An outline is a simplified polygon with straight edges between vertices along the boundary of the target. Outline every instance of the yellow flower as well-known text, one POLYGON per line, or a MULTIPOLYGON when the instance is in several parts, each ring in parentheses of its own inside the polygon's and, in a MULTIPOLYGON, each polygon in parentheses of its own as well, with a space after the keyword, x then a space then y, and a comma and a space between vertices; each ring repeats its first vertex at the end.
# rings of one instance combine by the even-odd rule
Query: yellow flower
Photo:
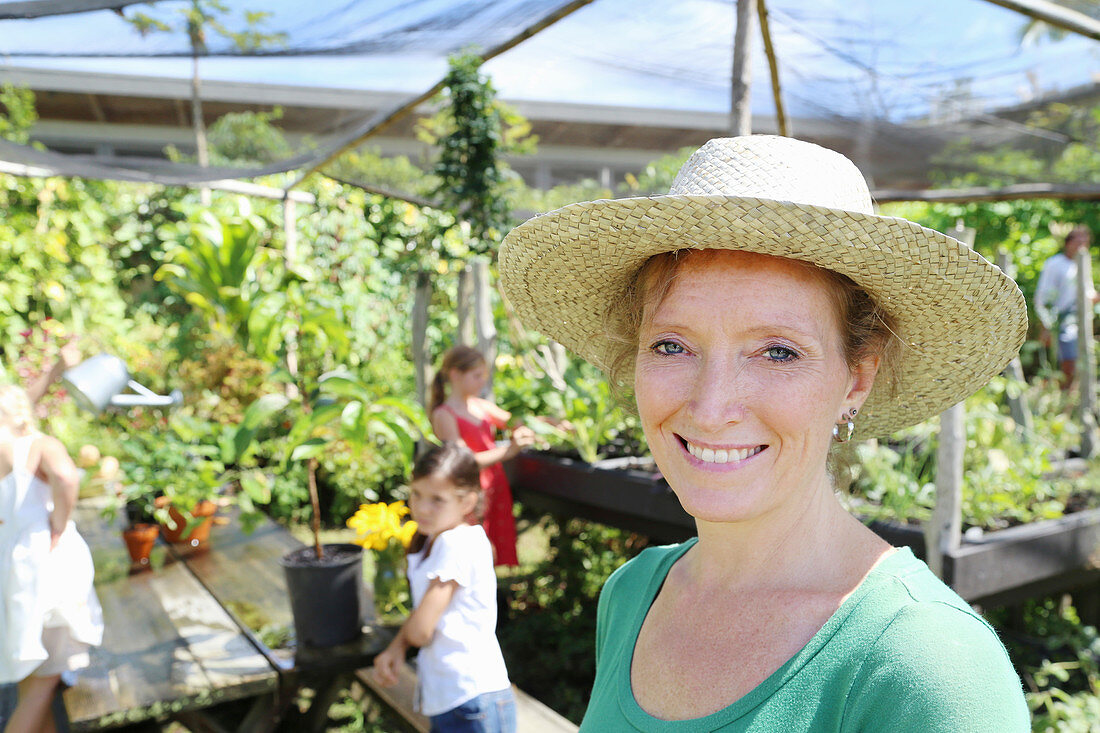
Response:
POLYGON ((382 502, 361 505, 358 511, 347 521, 347 525, 356 531, 358 537, 353 541, 366 548, 379 551, 385 550, 390 544, 392 540, 396 539, 407 547, 416 529, 416 523, 411 521, 403 522, 403 518, 410 512, 402 500, 388 504, 382 502))

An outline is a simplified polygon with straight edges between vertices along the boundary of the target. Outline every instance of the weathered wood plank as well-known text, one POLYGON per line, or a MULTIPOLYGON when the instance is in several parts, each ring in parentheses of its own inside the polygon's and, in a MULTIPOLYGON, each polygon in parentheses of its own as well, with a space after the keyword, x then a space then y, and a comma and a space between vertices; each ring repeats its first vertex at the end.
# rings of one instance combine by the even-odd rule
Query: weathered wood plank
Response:
MULTIPOLYGON (((295 648, 292 643, 281 643, 292 630, 293 620, 284 572, 279 560, 287 553, 304 546, 285 529, 266 519, 250 534, 244 532, 231 509, 227 512, 230 522, 213 527, 206 550, 194 552, 184 546, 171 548, 202 583, 236 619, 271 662, 283 672, 318 672, 324 675, 337 675, 370 665, 392 637, 392 630, 371 627, 360 639, 343 645, 321 649, 295 648)), ((284 683, 293 678, 285 674, 284 683)))
POLYGON ((73 731, 108 728, 172 714, 274 690, 278 679, 272 666, 245 637, 227 613, 182 564, 175 561, 160 544, 154 551, 150 570, 130 576, 130 562, 120 533, 121 523, 109 524, 100 517, 101 501, 85 500, 77 505, 76 522, 92 551, 97 574, 96 589, 103 609, 105 629, 103 644, 91 651, 91 666, 82 672, 76 685, 63 694, 73 731))

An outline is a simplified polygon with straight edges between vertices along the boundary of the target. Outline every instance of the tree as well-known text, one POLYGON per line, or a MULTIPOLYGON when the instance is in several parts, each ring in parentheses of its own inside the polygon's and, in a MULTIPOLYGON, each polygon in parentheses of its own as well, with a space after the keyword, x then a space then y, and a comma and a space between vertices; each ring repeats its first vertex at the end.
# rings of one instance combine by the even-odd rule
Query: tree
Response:
POLYGON ((432 195, 460 221, 468 223, 470 250, 477 254, 493 255, 502 233, 509 228, 509 204, 503 190, 508 176, 507 166, 502 159, 503 155, 531 152, 537 139, 531 135, 529 123, 513 110, 500 102, 491 83, 480 71, 481 59, 475 53, 451 57, 442 98, 443 106, 439 113, 418 126, 418 137, 429 144, 438 146, 441 152, 433 170, 439 181, 432 195))
MULTIPOLYGON (((232 30, 224 21, 231 9, 221 0, 191 0, 190 5, 171 11, 176 15, 175 22, 163 20, 144 13, 137 13, 127 19, 142 36, 157 32, 173 33, 186 32, 190 45, 192 61, 192 124, 195 136, 199 166, 206 167, 209 163, 206 134, 201 101, 201 83, 199 71, 199 58, 208 54, 207 39, 210 32, 232 42, 242 52, 252 52, 274 43, 286 43, 286 33, 265 33, 258 28, 271 14, 265 11, 244 11, 245 30, 232 30)), ((209 192, 203 188, 203 204, 209 204, 209 192)))

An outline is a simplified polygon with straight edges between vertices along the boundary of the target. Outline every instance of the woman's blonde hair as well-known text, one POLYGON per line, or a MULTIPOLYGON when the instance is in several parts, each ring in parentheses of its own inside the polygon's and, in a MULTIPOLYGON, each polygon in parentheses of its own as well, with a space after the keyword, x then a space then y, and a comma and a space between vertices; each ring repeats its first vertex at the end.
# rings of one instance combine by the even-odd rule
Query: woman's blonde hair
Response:
POLYGON ((33 407, 25 390, 15 385, 0 385, 0 424, 7 426, 18 436, 30 434, 36 430, 36 420, 34 414, 33 407))

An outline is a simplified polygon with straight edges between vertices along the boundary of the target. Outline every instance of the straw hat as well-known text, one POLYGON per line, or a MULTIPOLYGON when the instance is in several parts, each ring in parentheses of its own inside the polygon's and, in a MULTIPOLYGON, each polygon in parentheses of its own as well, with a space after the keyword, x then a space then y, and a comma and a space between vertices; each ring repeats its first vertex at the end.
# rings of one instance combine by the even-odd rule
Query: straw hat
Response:
POLYGON ((856 431, 865 437, 887 434, 936 414, 975 391, 1007 365, 1022 344, 1028 324, 1023 296, 1012 280, 960 241, 901 218, 875 215, 866 183, 855 165, 837 152, 786 137, 756 135, 710 140, 683 165, 668 195, 575 203, 531 219, 509 232, 499 251, 499 268, 503 289, 524 324, 556 340, 602 369, 609 367, 615 349, 605 333, 605 317, 612 303, 621 302, 638 269, 654 254, 688 248, 745 250, 804 261, 849 276, 895 317, 902 342, 893 365, 894 381, 878 379, 857 420, 856 431))

